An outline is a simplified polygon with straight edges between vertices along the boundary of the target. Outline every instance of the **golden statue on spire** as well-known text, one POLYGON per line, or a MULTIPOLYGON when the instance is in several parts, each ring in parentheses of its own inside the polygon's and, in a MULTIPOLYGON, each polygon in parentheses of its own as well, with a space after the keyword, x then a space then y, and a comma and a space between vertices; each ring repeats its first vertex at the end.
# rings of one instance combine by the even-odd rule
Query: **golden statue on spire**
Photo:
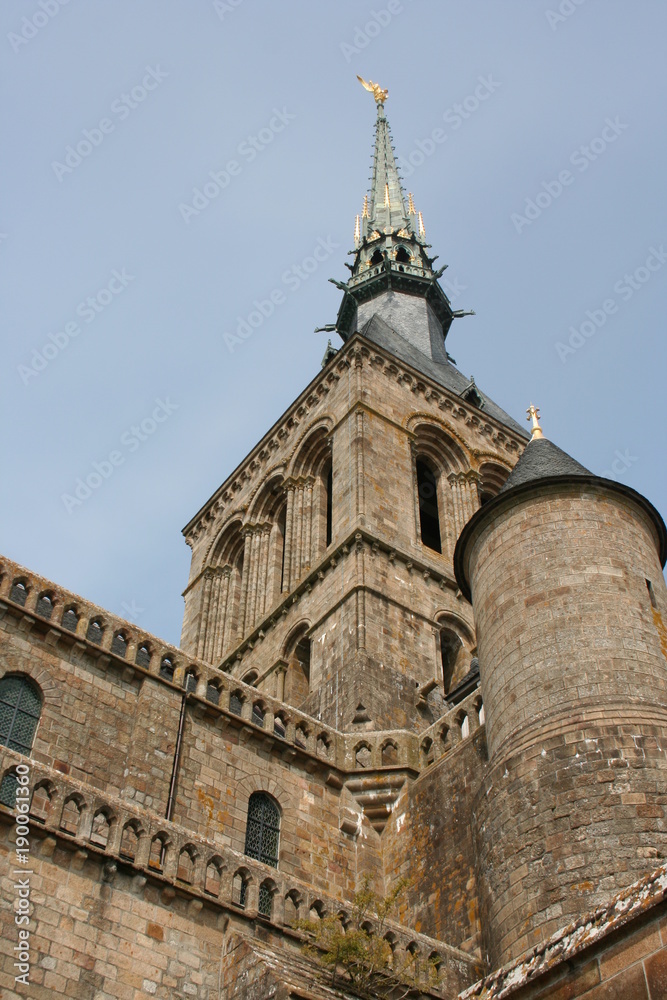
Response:
POLYGON ((357 78, 366 90, 373 93, 376 103, 380 105, 383 105, 387 98, 389 90, 380 88, 380 85, 371 81, 365 81, 361 76, 357 75, 357 78))
POLYGON ((531 422, 531 440, 543 438, 543 433, 539 421, 539 407, 535 407, 532 402, 527 410, 527 420, 531 422))

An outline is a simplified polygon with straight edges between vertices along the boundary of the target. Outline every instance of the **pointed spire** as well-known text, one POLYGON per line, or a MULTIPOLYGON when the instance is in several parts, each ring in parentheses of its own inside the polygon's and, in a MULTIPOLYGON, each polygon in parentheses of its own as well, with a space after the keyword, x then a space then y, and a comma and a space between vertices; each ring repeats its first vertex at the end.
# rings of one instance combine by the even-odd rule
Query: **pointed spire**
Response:
POLYGON ((454 313, 448 298, 438 281, 446 266, 434 270, 433 266, 436 256, 430 256, 422 214, 416 210, 413 194, 406 195, 402 186, 385 109, 388 90, 359 78, 364 87, 373 94, 376 105, 375 139, 370 190, 364 198, 362 214, 355 218, 353 263, 346 265, 352 273, 345 284, 330 279, 345 292, 336 321, 337 332, 345 340, 375 315, 385 317, 390 328, 428 358, 445 365, 452 360, 443 345, 453 318, 469 314, 460 310, 454 313))
POLYGON ((384 110, 384 103, 377 103, 376 134, 370 194, 368 209, 368 218, 363 235, 367 237, 373 232, 382 233, 404 229, 408 232, 412 231, 404 192, 401 185, 393 149, 392 139, 384 110))

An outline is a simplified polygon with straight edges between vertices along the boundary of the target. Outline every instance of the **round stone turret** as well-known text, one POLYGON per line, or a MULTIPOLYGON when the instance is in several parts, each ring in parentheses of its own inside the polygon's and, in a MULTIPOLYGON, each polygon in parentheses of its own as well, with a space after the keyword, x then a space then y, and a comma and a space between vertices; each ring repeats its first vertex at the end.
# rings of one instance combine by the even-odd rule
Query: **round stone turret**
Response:
POLYGON ((455 569, 460 588, 472 602, 475 615, 490 764, 475 804, 476 848, 486 950, 493 967, 521 954, 585 911, 593 909, 667 856, 667 591, 661 569, 667 555, 667 534, 663 520, 653 506, 633 489, 593 475, 542 436, 532 439, 500 493, 477 512, 462 531, 455 551, 455 569))

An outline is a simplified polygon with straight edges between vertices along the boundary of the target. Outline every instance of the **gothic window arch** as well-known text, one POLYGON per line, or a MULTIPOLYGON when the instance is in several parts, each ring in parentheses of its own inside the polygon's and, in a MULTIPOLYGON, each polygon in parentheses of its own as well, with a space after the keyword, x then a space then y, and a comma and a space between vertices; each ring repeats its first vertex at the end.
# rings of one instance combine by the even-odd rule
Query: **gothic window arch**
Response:
POLYGON ((298 708, 303 704, 309 695, 311 682, 311 641, 307 634, 310 627, 308 622, 304 622, 296 627, 288 637, 283 650, 283 657, 288 665, 285 677, 284 700, 288 703, 298 708))
POLYGON ((29 756, 31 751, 35 734, 41 713, 42 700, 40 692, 32 680, 23 674, 14 674, 1 678, 0 683, 0 744, 29 756))
POLYGON ((325 468, 323 476, 326 484, 326 524, 325 528, 326 548, 332 543, 333 524, 333 465, 330 461, 327 468, 325 468))
POLYGON ((480 503, 482 506, 498 494, 510 474, 508 469, 496 463, 488 462, 481 465, 479 471, 480 478, 478 485, 478 491, 480 503))
POLYGON ((18 786, 18 777, 16 771, 13 769, 6 772, 2 777, 0 784, 0 803, 10 809, 14 809, 16 805, 16 793, 18 786))
POLYGON ((280 824, 280 810, 274 799, 264 792, 256 792, 251 795, 248 806, 248 811, 245 846, 245 854, 250 857, 274 867, 278 867, 280 824))
POLYGON ((35 610, 35 613, 46 620, 50 620, 54 606, 54 600, 51 594, 45 592, 39 596, 35 610))
POLYGON ((25 606, 28 594, 28 588, 26 584, 23 580, 15 580, 12 585, 10 592, 10 598, 13 602, 22 606, 25 606))
POLYGON ((442 547, 437 489, 437 474, 430 461, 423 457, 417 457, 416 462, 416 469, 421 541, 427 547, 439 553, 443 552, 442 547))
POLYGON ((287 496, 287 534, 285 546, 285 565, 282 590, 288 593, 308 569, 316 565, 332 542, 333 532, 333 458, 329 419, 310 428, 305 434, 299 446, 291 467, 290 487, 287 496))
POLYGON ((464 678, 470 669, 470 655, 471 638, 460 623, 454 623, 448 616, 438 617, 439 633, 439 652, 443 686, 443 695, 448 696, 464 678))

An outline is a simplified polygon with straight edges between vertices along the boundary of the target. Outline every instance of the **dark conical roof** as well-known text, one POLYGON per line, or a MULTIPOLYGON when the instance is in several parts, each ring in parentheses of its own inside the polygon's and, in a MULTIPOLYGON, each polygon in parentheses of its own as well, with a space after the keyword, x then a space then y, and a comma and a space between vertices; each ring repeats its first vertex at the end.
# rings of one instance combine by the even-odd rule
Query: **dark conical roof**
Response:
POLYGON ((591 472, 548 439, 543 437, 536 437, 530 441, 499 493, 504 493, 514 487, 549 477, 556 476, 590 476, 591 472))
POLYGON ((462 593, 467 600, 471 600, 470 584, 467 575, 466 554, 472 540, 483 525, 489 523, 499 509, 520 501, 521 497, 541 487, 546 490, 577 481, 595 489, 602 489, 619 495, 630 501, 646 513, 656 529, 659 559, 663 568, 667 562, 667 528, 659 512, 646 498, 630 487, 595 475, 546 438, 533 437, 498 494, 477 510, 463 528, 456 544, 453 561, 456 579, 462 593))

